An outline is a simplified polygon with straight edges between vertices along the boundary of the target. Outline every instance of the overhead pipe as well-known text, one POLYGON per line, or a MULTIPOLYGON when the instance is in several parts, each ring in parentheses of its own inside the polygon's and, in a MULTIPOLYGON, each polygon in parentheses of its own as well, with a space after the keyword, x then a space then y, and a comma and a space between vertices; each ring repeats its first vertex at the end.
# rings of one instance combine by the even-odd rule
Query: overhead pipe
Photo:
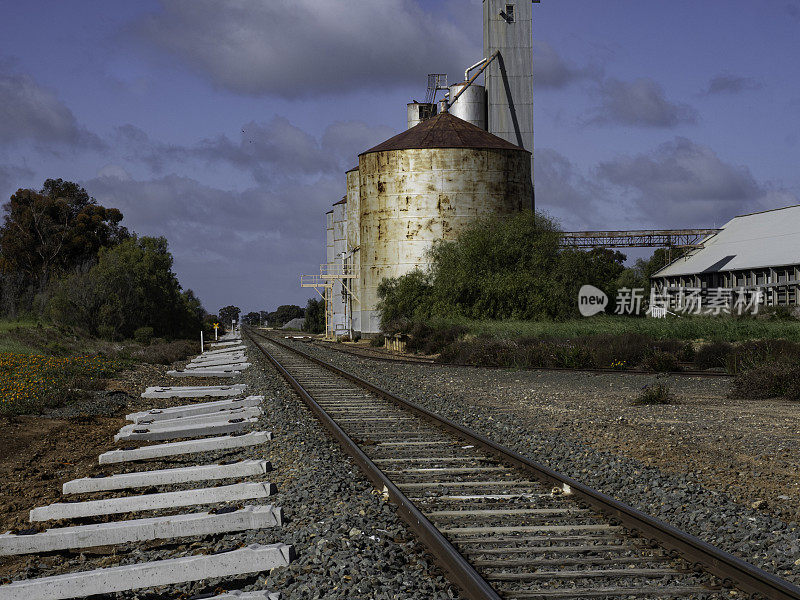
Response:
POLYGON ((482 63, 480 67, 472 77, 467 80, 465 85, 459 91, 451 100, 447 101, 447 111, 466 90, 483 72, 496 57, 501 53, 498 49, 491 56, 480 63, 476 63, 465 72, 465 76, 471 70, 482 63))
POLYGON ((464 81, 467 81, 469 78, 469 72, 474 69, 478 67, 483 65, 487 60, 488 59, 484 58, 482 59, 466 69, 465 72, 464 77, 464 81))

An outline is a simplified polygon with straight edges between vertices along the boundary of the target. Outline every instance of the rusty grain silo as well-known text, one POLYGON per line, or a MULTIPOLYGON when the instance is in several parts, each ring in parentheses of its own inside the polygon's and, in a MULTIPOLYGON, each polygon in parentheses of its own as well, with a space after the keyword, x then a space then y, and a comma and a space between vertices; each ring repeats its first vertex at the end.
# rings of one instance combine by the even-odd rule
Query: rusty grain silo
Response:
MULTIPOLYGON (((360 268, 360 233, 359 220, 360 216, 359 173, 358 165, 346 172, 346 220, 346 244, 347 252, 346 267, 352 268, 353 272, 358 273, 360 268)), ((360 279, 347 279, 346 283, 350 290, 348 312, 351 316, 352 322, 352 330, 361 332, 361 312, 359 303, 360 295, 360 279)))
POLYGON ((530 207, 531 191, 530 152, 454 116, 445 111, 359 155, 359 214, 361 331, 366 334, 379 333, 379 321, 377 287, 383 278, 400 276, 426 264, 426 252, 436 239, 452 239, 471 222, 484 215, 513 213, 530 207))

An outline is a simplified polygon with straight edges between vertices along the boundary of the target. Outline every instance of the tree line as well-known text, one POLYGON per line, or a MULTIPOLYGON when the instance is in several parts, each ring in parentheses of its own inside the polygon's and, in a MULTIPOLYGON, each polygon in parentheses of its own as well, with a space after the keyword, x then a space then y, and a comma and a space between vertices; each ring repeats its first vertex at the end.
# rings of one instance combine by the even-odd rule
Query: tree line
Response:
POLYGON ((620 252, 607 249, 581 250, 560 248, 560 226, 552 219, 540 213, 525 212, 510 216, 490 216, 472 223, 455 241, 436 241, 428 254, 429 269, 413 271, 401 277, 383 279, 378 288, 381 329, 386 332, 406 330, 412 321, 425 321, 432 318, 457 316, 479 320, 566 320, 577 316, 577 291, 585 283, 606 291, 612 303, 618 289, 639 287, 649 289, 649 276, 666 264, 666 254, 661 248, 648 260, 639 259, 632 267, 625 267, 626 256, 620 252))
POLYGON ((238 321, 240 317, 243 323, 250 326, 264 326, 280 328, 295 319, 303 319, 302 330, 311 333, 321 333, 324 329, 324 302, 310 297, 305 308, 295 305, 280 305, 273 311, 252 311, 242 315, 239 307, 232 305, 221 308, 218 313, 221 321, 227 326, 233 321, 238 321))
POLYGON ((194 336, 203 325, 208 315, 191 289, 183 290, 173 270, 173 258, 164 237, 137 236, 122 225, 123 215, 118 209, 103 207, 76 183, 48 178, 40 190, 18 189, 3 206, 3 223, 0 227, 0 313, 7 318, 32 316, 49 319, 58 324, 79 328, 90 334, 112 339, 132 337, 140 329, 140 337, 152 336, 172 338, 194 336))

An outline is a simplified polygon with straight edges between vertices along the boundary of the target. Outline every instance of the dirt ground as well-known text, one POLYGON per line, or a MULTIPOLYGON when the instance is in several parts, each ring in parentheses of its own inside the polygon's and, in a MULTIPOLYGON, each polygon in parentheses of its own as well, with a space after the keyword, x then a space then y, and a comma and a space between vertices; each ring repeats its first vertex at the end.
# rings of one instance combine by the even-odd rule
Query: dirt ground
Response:
MULTIPOLYGON (((112 437, 125 423, 125 396, 114 394, 114 404, 103 400, 103 394, 97 397, 77 405, 55 410, 51 416, 21 416, 0 418, 0 424, 3 434, 0 438, 0 481, 5 482, 0 488, 0 531, 29 528, 28 513, 34 507, 60 501, 62 483, 100 472, 97 455, 117 447, 112 437)), ((140 364, 135 369, 121 373, 118 377, 106 382, 106 391, 126 393, 131 400, 140 394, 144 381, 151 382, 164 377, 167 367, 140 364)))
MULTIPOLYGON (((105 382, 106 389, 76 404, 52 410, 47 416, 21 416, 0 418, 0 424, 3 434, 0 438, 0 481, 5 482, 0 488, 0 531, 23 530, 33 526, 29 521, 29 512, 32 508, 62 501, 61 488, 65 481, 97 474, 103 471, 98 462, 98 454, 121 447, 113 441, 113 435, 126 423, 124 414, 139 409, 138 397, 146 386, 165 384, 170 380, 165 374, 169 367, 159 365, 139 364, 134 369, 120 373, 116 377, 105 382)), ((16 568, 16 563, 32 560, 29 556, 4 558, 0 563, 0 580, 3 573, 16 568)), ((194 383, 197 379, 187 379, 187 385, 194 383)))

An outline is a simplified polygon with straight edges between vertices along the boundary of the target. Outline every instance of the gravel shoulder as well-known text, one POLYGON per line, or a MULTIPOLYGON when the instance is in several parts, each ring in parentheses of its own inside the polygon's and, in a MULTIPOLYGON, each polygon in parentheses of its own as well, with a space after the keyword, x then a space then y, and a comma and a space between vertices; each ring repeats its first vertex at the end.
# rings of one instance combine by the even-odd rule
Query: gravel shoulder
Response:
POLYGON ((796 467, 800 454, 800 404, 783 401, 728 400, 729 379, 570 372, 521 371, 388 363, 356 357, 305 343, 293 343, 382 387, 474 429, 536 460, 654 515, 789 580, 800 583, 800 503, 800 471, 796 467), (665 381, 677 395, 677 405, 631 406, 643 385, 665 381))
MULTIPOLYGON (((406 525, 345 456, 273 368, 264 363, 257 350, 251 347, 248 352, 252 367, 228 383, 248 383, 247 394, 262 394, 265 398, 259 429, 272 431, 274 440, 263 446, 111 466, 97 464, 97 454, 118 446, 111 441, 126 412, 190 403, 188 399, 144 400, 137 396, 148 385, 193 385, 200 380, 176 380, 165 375, 167 368, 144 367, 140 372, 127 373, 109 386, 126 399, 102 427, 75 428, 73 414, 108 413, 108 407, 103 402, 74 407, 50 420, 60 423, 70 435, 59 434, 55 452, 73 452, 80 455, 80 468, 61 471, 44 485, 13 491, 14 511, 3 515, 5 523, 22 524, 30 508, 65 499, 58 493, 64 480, 105 472, 140 471, 230 460, 265 459, 272 463, 273 471, 255 480, 267 480, 277 485, 278 494, 263 500, 246 502, 282 506, 285 521, 282 527, 201 538, 190 538, 0 559, 0 581, 45 576, 223 550, 249 544, 285 543, 294 545, 298 557, 290 566, 238 581, 219 580, 110 596, 119 599, 145 599, 185 597, 228 589, 281 591, 283 598, 414 599, 419 598, 450 599, 460 597, 406 525)), ((34 467, 25 443, 18 443, 16 453, 20 479, 31 477, 34 467)), ((191 512, 193 508, 121 515, 113 520, 191 512)), ((133 493, 162 492, 201 486, 186 484, 137 490, 133 493)), ((49 527, 102 522, 109 516, 77 521, 47 522, 49 527)), ((67 496, 69 500, 100 496, 96 495, 67 496)), ((44 454, 40 458, 53 461, 55 454, 44 454)), ((218 382, 203 379, 199 384, 212 385, 218 382)), ((197 507, 196 511, 206 510, 214 505, 197 507)), ((223 485, 244 480, 216 482, 223 485)))

